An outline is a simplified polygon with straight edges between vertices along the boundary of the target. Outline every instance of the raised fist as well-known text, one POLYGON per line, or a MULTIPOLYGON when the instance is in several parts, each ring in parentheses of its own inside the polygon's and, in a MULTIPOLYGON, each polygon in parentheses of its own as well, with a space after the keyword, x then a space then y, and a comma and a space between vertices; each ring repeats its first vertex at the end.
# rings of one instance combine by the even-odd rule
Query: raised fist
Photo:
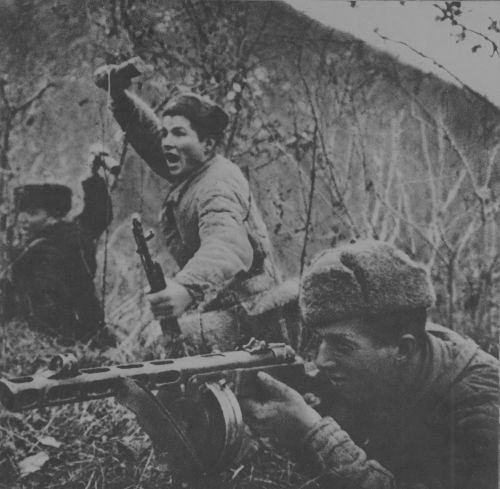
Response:
POLYGON ((105 65, 97 69, 94 73, 94 81, 97 87, 108 91, 109 90, 113 93, 118 93, 130 87, 133 78, 141 75, 142 71, 139 67, 143 61, 138 57, 134 57, 118 65, 105 65))

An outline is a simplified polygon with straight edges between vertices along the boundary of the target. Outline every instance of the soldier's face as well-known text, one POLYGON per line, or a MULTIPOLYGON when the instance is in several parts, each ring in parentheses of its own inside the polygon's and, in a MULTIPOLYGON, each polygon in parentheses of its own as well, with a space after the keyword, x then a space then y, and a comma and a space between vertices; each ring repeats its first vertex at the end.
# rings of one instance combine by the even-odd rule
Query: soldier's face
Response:
POLYGON ((186 177, 202 165, 206 160, 206 141, 201 141, 187 118, 177 115, 172 116, 168 115, 163 118, 162 148, 170 174, 175 177, 186 177))
POLYGON ((395 346, 380 346, 366 331, 366 326, 360 318, 332 323, 315 329, 321 339, 321 341, 315 363, 328 377, 334 389, 338 395, 352 402, 361 403, 374 399, 382 399, 386 396, 395 388, 396 380, 399 376, 395 359, 399 349, 395 346))
POLYGON ((38 234, 48 226, 54 223, 56 219, 47 212, 47 210, 39 208, 34 208, 23 211, 18 214, 18 222, 21 234, 26 238, 30 238, 38 234))

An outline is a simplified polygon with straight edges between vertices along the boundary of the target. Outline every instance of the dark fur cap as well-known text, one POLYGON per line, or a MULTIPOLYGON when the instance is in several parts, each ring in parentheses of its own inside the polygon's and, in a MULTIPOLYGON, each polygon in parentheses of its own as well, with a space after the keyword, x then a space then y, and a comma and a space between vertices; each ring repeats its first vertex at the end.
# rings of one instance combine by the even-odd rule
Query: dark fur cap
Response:
POLYGON ((220 107, 207 98, 199 96, 193 93, 186 93, 177 96, 170 100, 164 110, 163 116, 171 116, 178 115, 186 117, 191 123, 194 129, 198 134, 201 140, 210 135, 220 140, 229 121, 229 115, 220 107))
POLYGON ((67 214, 71 208, 72 191, 69 187, 59 184, 54 184, 47 183, 43 184, 28 184, 17 187, 14 191, 14 198, 16 209, 20 212, 32 209, 44 209, 50 214, 56 216, 63 216, 67 214))
POLYGON ((326 250, 317 255, 302 277, 299 298, 301 313, 305 323, 309 326, 366 315, 373 315, 377 316, 411 309, 426 308, 432 305, 434 298, 434 292, 427 273, 424 268, 414 262, 405 254, 388 243, 371 240, 367 240, 326 250))

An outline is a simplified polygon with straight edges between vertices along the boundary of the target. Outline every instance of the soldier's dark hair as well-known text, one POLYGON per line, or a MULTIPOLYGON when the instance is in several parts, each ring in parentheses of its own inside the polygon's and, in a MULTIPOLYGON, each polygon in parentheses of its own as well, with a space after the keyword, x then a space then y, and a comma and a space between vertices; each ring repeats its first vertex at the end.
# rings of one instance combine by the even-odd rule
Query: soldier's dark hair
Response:
POLYGON ((397 311, 384 315, 365 317, 366 330, 371 337, 380 345, 396 345, 403 334, 412 334, 416 339, 420 347, 423 343, 425 338, 425 327, 427 319, 427 310, 424 308, 408 309, 397 311))
POLYGON ((163 116, 173 116, 178 115, 187 118, 190 122, 193 129, 197 134, 200 140, 204 140, 208 137, 213 137, 218 145, 221 141, 226 127, 229 121, 229 117, 223 109, 217 105, 201 98, 193 94, 185 94, 177 97, 168 103, 163 113, 163 116))

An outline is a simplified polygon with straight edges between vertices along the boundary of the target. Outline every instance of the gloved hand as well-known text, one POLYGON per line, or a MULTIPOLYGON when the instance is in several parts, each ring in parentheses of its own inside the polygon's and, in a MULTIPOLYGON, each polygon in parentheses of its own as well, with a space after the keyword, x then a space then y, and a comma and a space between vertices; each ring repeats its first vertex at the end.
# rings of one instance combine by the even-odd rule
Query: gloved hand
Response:
POLYGON ((142 70, 140 68, 142 61, 139 57, 134 57, 118 65, 111 64, 100 67, 94 73, 94 81, 97 87, 111 92, 111 94, 118 94, 126 89, 130 87, 132 79, 142 74, 142 70))

